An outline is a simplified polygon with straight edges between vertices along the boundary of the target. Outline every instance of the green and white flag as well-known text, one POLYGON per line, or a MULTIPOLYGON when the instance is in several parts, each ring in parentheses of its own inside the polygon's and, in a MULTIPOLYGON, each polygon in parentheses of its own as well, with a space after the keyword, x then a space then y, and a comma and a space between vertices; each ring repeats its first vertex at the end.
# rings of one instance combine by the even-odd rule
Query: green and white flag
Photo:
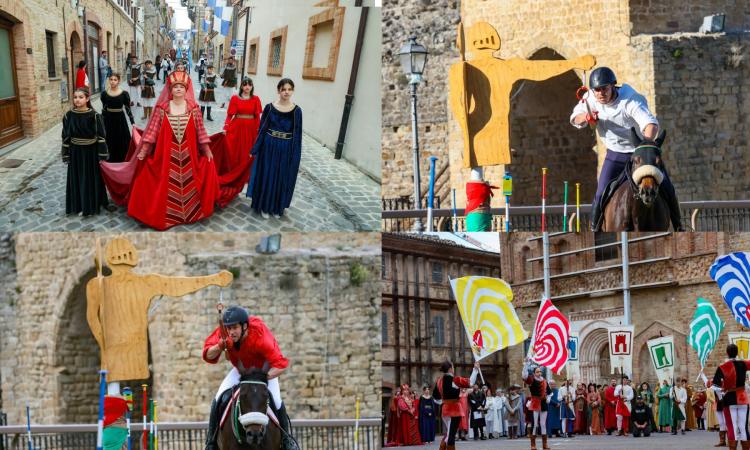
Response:
POLYGON ((647 341, 647 345, 656 374, 660 384, 665 380, 669 380, 671 385, 674 374, 675 357, 673 336, 664 336, 647 341))
POLYGON ((702 298, 697 298, 697 307, 693 319, 690 325, 690 333, 688 337, 688 344, 695 349, 698 354, 702 370, 704 368, 709 355, 718 341, 720 335, 726 324, 720 318, 716 309, 712 303, 702 298))

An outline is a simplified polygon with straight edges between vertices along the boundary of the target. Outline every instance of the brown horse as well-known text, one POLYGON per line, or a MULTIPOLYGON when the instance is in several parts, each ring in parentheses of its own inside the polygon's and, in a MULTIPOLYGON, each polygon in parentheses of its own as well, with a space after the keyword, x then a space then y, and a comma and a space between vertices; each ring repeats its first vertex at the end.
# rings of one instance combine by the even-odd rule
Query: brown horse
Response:
POLYGON ((281 450, 282 440, 282 432, 278 426, 270 420, 267 414, 271 399, 268 389, 268 364, 266 363, 262 369, 255 369, 245 370, 241 364, 239 370, 241 376, 239 385, 234 388, 235 392, 239 389, 239 394, 230 402, 228 416, 225 424, 219 432, 218 445, 221 450, 281 450))
POLYGON ((640 139, 633 128, 631 128, 631 143, 636 148, 625 170, 625 180, 616 189, 607 203, 604 212, 604 221, 601 230, 606 232, 623 231, 668 231, 670 224, 670 217, 668 204, 659 193, 659 187, 664 178, 663 163, 661 156, 661 147, 665 139, 666 132, 662 130, 654 141, 640 139))

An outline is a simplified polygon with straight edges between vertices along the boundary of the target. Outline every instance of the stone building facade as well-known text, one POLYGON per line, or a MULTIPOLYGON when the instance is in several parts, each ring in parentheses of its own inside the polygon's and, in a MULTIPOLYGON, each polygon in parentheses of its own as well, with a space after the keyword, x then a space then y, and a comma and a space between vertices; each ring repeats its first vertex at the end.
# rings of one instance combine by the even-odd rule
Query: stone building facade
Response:
POLYGON ((64 112, 70 108, 78 62, 86 58, 89 62, 89 77, 94 87, 98 90, 99 84, 92 61, 96 60, 102 50, 107 50, 114 70, 123 71, 125 56, 134 48, 133 43, 135 9, 130 0, 87 0, 78 2, 83 13, 83 6, 88 26, 84 31, 83 17, 71 7, 71 1, 53 2, 42 0, 0 0, 0 21, 11 37, 12 49, 10 53, 14 70, 6 71, 14 80, 3 80, 3 98, 4 119, 0 127, 0 147, 24 137, 35 137, 59 122, 64 112), (6 89, 14 92, 9 97, 6 89), (12 113, 13 121, 8 119, 12 113), (87 49, 88 56, 83 55, 87 49))
MULTIPOLYGON (((748 68, 746 57, 750 12, 735 1, 686 2, 646 2, 626 0, 596 0, 545 3, 543 14, 539 3, 520 1, 463 0, 459 5, 443 4, 444 10, 433 10, 418 0, 402 1, 384 7, 384 17, 391 25, 384 28, 384 106, 383 152, 385 179, 383 197, 411 195, 411 150, 408 140, 399 140, 396 130, 410 136, 409 115, 394 115, 391 111, 406 111, 408 97, 397 61, 386 52, 397 52, 405 30, 415 29, 423 44, 436 53, 424 72, 429 83, 436 79, 445 80, 449 66, 458 61, 455 42, 458 9, 465 26, 486 20, 499 31, 502 47, 495 55, 501 58, 554 59, 571 60, 586 54, 595 55, 598 64, 612 67, 621 83, 628 83, 644 95, 667 133, 664 158, 680 200, 726 200, 743 198, 750 188, 746 174, 750 166, 750 149, 745 138, 748 133, 748 68), (697 33, 704 16, 726 11, 726 32, 715 34, 697 33), (419 33, 420 25, 431 31, 419 33)), ((506 168, 495 166, 485 171, 485 177, 497 185, 505 168, 514 176, 514 193, 510 203, 518 205, 540 204, 542 167, 548 167, 548 204, 562 203, 564 181, 581 183, 581 202, 590 203, 595 190, 597 171, 606 153, 590 130, 576 130, 567 123, 576 101, 574 93, 585 77, 581 71, 571 71, 543 82, 517 82, 512 95, 510 120, 513 163, 506 168)), ((462 133, 453 116, 446 111, 445 90, 421 87, 423 129, 419 130, 426 148, 450 166, 450 186, 456 189, 459 207, 465 203, 464 185, 469 176, 461 161, 462 133), (431 149, 431 141, 440 143, 439 148, 431 149)), ((495 195, 492 205, 501 206, 505 199, 495 195)))
MULTIPOLYGON (((474 248, 469 248, 435 237, 385 233, 382 239, 382 309, 381 313, 383 377, 382 383, 384 413, 388 411, 388 402, 395 388, 406 382, 419 393, 423 385, 432 385, 440 372, 440 366, 445 359, 452 359, 458 374, 468 376, 474 363, 460 316, 457 311, 449 282, 453 278, 470 275, 483 275, 501 278, 499 254, 474 248)), ((507 351, 500 351, 482 361, 482 370, 485 381, 494 386, 507 384, 508 364, 507 351)))
MULTIPOLYGON (((706 373, 710 374, 724 358, 724 349, 728 343, 726 332, 742 331, 731 315, 715 282, 709 277, 709 268, 717 257, 730 252, 750 250, 749 234, 711 233, 664 233, 651 235, 629 234, 629 270, 631 290, 631 322, 635 327, 633 351, 633 377, 636 382, 647 381, 653 386, 656 378, 646 345, 647 340, 660 336, 674 335, 676 355, 675 375, 694 381, 700 369, 696 351, 688 346, 689 325, 694 313, 697 297, 712 301, 727 325, 706 365, 706 373)), ((606 326, 623 324, 624 317, 622 285, 622 269, 619 234, 558 234, 550 238, 551 299, 570 321, 571 331, 579 334, 579 362, 582 381, 600 383, 610 378, 609 352, 606 326), (591 251, 592 246, 610 244, 610 246, 591 251)), ((532 329, 543 293, 542 250, 541 236, 524 233, 500 234, 503 278, 512 285, 518 315, 527 330, 532 329)), ((520 344, 508 351, 510 380, 519 380, 525 352, 520 344)))
MULTIPOLYGON (((266 321, 292 365, 281 379, 282 395, 292 418, 352 418, 356 396, 360 396, 362 417, 377 416, 380 403, 380 335, 379 236, 371 233, 349 234, 343 244, 340 234, 283 234, 280 253, 266 256, 253 251, 262 235, 249 233, 137 233, 126 235, 140 252, 136 273, 158 272, 167 275, 204 275, 228 268, 236 275, 233 284, 223 292, 224 304, 241 304, 266 321)), ((22 423, 27 401, 33 410, 45 410, 36 420, 45 423, 92 423, 96 421, 99 359, 98 347, 86 323, 85 284, 95 275, 94 260, 95 239, 101 236, 103 245, 113 236, 90 233, 36 233, 0 237, 0 278, 3 282, 0 306, 0 403, 10 423, 22 423)), ((201 360, 203 340, 216 328, 219 288, 212 287, 181 298, 154 298, 149 313, 150 379, 130 382, 140 392, 141 381, 149 383, 162 421, 204 421, 210 402, 231 364, 208 365, 201 360)))

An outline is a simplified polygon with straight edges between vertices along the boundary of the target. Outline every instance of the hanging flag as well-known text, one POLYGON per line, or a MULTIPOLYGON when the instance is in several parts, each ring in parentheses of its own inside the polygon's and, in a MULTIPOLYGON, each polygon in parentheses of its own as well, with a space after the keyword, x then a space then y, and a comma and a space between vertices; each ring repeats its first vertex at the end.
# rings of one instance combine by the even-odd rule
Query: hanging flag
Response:
POLYGON ((664 336, 647 341, 647 345, 656 374, 660 385, 665 379, 671 381, 674 376, 675 355, 674 350, 674 341, 673 336, 664 336))
POLYGON ((226 7, 222 9, 221 20, 221 34, 225 36, 230 36, 230 28, 231 22, 233 15, 234 9, 231 7, 226 7))
POLYGON ((572 380, 577 383, 580 379, 580 372, 578 352, 578 346, 579 338, 577 334, 571 334, 569 336, 567 348, 568 348, 568 360, 566 366, 565 365, 567 379, 572 380))
POLYGON ((215 31, 218 33, 222 32, 221 31, 221 20, 223 7, 216 7, 214 8, 213 27, 213 31, 215 31))
POLYGON ((742 252, 738 252, 718 257, 712 265, 710 269, 710 276, 718 283, 722 296, 729 307, 736 321, 746 328, 750 328, 750 253, 742 252))
POLYGON ((696 310, 690 325, 690 333, 688 337, 688 344, 698 352, 701 369, 704 368, 709 355, 715 346, 723 329, 725 324, 720 318, 716 309, 712 303, 702 298, 698 298, 696 310))
POLYGON ((544 299, 541 303, 535 325, 533 343, 533 352, 532 360, 541 365, 550 368, 555 374, 559 374, 561 370, 565 365, 568 359, 569 353, 568 349, 569 331, 569 323, 566 317, 555 307, 550 299, 544 299))
POLYGON ((523 327, 513 307, 512 302, 513 295, 510 286, 503 280, 495 278, 476 276, 468 276, 450 280, 451 285, 466 332, 476 360, 480 360, 498 350, 521 343, 528 337, 528 333, 523 327))
POLYGON ((634 326, 617 326, 608 328, 609 346, 611 373, 620 372, 630 376, 632 373, 632 350, 634 326))
POLYGON ((742 360, 750 359, 750 332, 729 332, 728 337, 729 343, 737 344, 738 350, 738 359, 744 359, 742 360))

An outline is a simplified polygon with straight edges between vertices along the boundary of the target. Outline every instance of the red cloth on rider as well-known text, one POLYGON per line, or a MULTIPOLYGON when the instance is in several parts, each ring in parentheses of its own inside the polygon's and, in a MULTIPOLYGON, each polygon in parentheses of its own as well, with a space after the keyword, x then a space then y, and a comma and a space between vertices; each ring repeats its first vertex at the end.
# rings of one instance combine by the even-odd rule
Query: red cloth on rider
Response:
POLYGON ((104 396, 104 419, 103 424, 105 427, 115 422, 120 418, 123 417, 128 409, 128 402, 123 398, 118 397, 104 396))
MULTIPOLYGON (((289 363, 288 359, 284 357, 273 334, 259 317, 251 316, 248 321, 248 327, 245 338, 241 340, 239 351, 232 347, 226 353, 233 366, 237 367, 241 358, 245 368, 261 368, 265 362, 269 363, 270 368, 277 368, 282 369, 288 367, 289 363)), ((206 362, 214 364, 219 361, 220 355, 212 360, 207 358, 207 350, 221 341, 221 330, 218 326, 205 341, 202 357, 206 362)))
POLYGON ((474 181, 466 182, 467 205, 465 209, 465 214, 468 214, 480 206, 493 195, 492 189, 498 189, 498 187, 490 185, 484 182, 474 181))

